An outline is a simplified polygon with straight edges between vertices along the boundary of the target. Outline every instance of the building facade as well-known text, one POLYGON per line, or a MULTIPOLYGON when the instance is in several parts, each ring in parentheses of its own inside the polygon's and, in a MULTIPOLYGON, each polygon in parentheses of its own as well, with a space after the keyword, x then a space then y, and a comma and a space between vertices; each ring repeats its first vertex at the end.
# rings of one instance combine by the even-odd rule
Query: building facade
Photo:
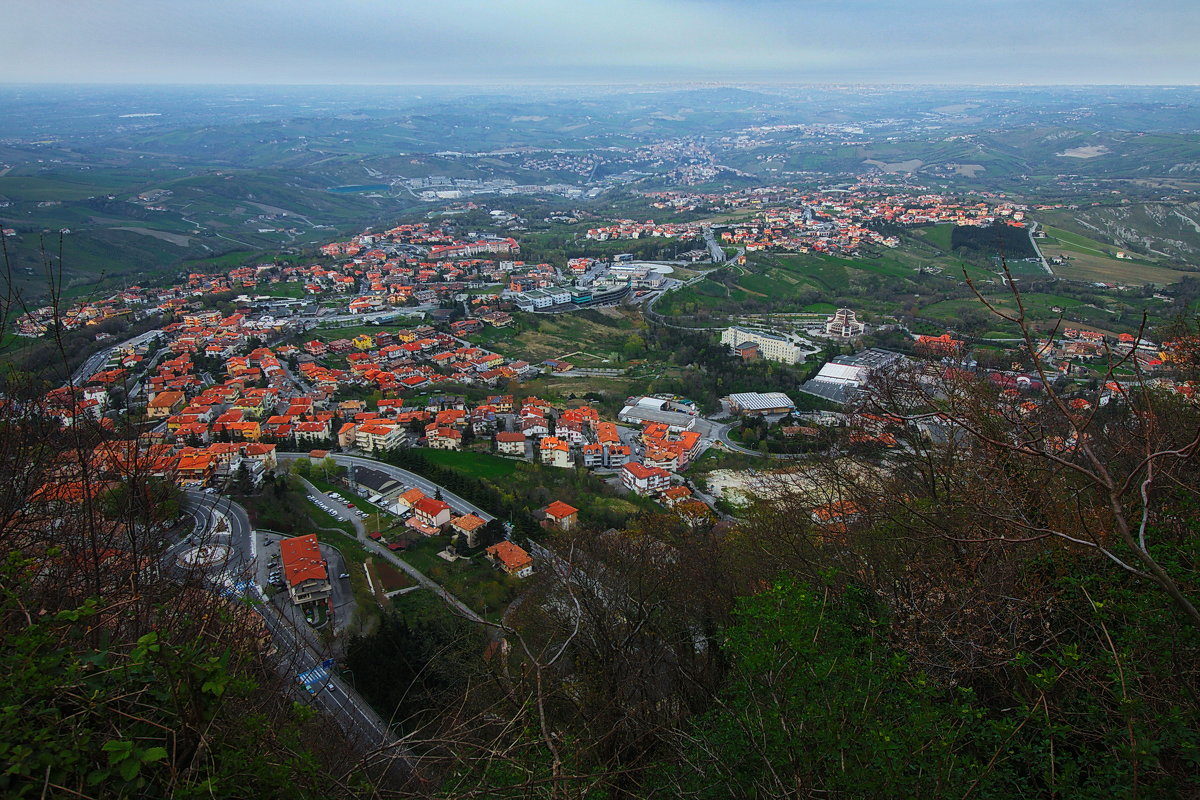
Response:
POLYGON ((803 360, 809 351, 804 340, 795 336, 756 330, 736 326, 725 329, 722 334, 721 343, 727 346, 740 355, 739 345, 752 344, 756 346, 758 355, 762 358, 789 364, 794 364, 803 360))

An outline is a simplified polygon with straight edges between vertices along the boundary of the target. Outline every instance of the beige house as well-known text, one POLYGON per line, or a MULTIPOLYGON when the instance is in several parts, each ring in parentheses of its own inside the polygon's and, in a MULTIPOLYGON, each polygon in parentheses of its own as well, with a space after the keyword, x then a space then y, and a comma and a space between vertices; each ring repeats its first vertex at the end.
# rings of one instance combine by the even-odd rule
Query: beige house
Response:
POLYGON ((178 412, 185 406, 185 394, 180 391, 165 391, 157 393, 147 405, 147 416, 152 419, 156 419, 168 417, 178 412))
POLYGON ((453 533, 463 535, 467 542, 467 546, 472 548, 478 545, 478 532, 486 525, 486 521, 473 513, 452 519, 450 523, 450 527, 453 533))
POLYGON ((546 465, 565 468, 573 466, 570 456, 570 448, 568 443, 556 437, 547 436, 540 440, 540 448, 541 462, 546 465))
POLYGON ((497 451, 502 454, 509 455, 514 455, 524 457, 526 449, 526 434, 519 432, 501 432, 496 434, 497 451))

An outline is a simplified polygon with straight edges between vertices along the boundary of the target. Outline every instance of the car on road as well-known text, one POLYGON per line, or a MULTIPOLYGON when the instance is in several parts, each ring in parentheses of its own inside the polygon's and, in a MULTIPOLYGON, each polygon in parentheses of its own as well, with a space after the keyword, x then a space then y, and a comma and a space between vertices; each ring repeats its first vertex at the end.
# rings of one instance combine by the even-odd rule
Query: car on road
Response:
POLYGON ((342 573, 339 575, 339 579, 347 579, 349 578, 349 574, 347 573, 342 573))

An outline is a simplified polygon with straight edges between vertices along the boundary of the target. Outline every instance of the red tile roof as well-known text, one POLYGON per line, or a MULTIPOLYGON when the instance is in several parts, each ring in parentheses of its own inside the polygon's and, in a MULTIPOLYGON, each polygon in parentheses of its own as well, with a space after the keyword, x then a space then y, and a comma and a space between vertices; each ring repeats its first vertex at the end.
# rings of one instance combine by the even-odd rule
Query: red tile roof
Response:
POLYGON ((577 513, 577 509, 561 501, 554 501, 546 507, 545 511, 546 515, 559 519, 563 519, 577 513))
POLYGON ((281 540, 280 545, 280 555, 285 577, 289 585, 294 586, 309 580, 326 580, 328 576, 315 533, 281 540))

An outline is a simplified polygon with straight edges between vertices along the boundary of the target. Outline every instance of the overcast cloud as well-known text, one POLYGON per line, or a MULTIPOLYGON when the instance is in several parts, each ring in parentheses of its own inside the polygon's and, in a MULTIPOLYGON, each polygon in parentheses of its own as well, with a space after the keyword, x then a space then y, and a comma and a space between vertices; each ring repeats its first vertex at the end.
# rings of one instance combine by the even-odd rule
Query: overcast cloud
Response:
POLYGON ((1147 0, 1135 3, 1106 0, 959 0, 490 0, 336 0, 0 0, 0 81, 15 82, 224 83, 266 84, 609 83, 676 81, 764 81, 768 82, 1200 84, 1200 0, 1147 0))

